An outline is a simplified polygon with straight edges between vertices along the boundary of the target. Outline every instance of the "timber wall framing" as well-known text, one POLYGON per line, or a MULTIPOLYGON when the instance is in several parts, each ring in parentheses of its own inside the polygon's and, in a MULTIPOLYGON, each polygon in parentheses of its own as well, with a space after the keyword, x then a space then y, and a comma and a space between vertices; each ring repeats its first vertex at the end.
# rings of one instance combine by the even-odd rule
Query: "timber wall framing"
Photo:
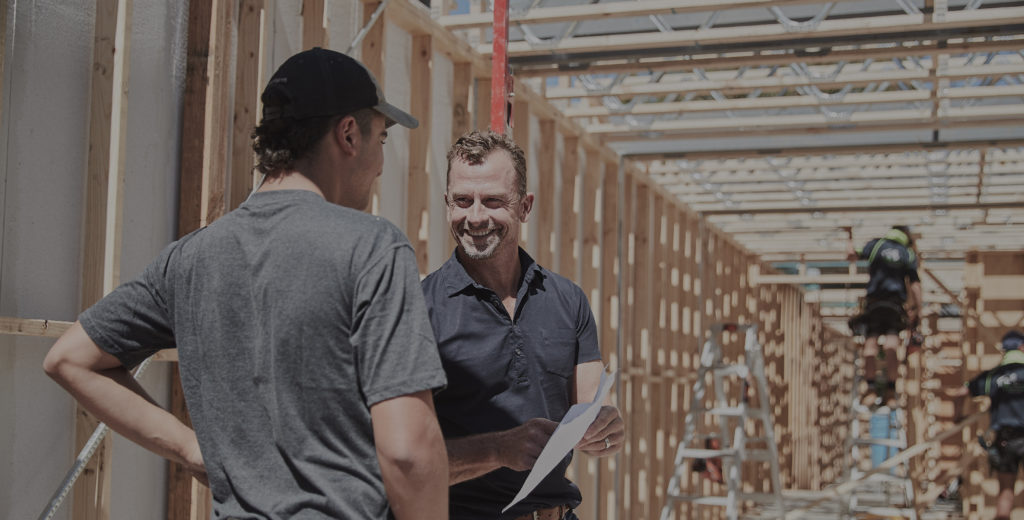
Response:
MULTIPOLYGON (((526 150, 530 166, 530 190, 538 193, 536 209, 526 227, 524 246, 541 262, 576 280, 589 296, 599 328, 604 361, 619 371, 615 394, 629 433, 624 451, 615 458, 595 460, 580 455, 569 470, 585 496, 580 517, 608 519, 652 518, 661 510, 693 383, 693 376, 708 325, 721 321, 757 323, 765 354, 785 488, 818 489, 838 475, 837 441, 836 390, 847 384, 841 340, 827 336, 815 305, 804 302, 803 291, 791 285, 751 285, 747 272, 758 260, 646 177, 637 167, 623 161, 520 82, 515 84, 514 136, 526 150)), ((292 53, 316 44, 345 51, 379 4, 336 0, 217 0, 189 3, 180 141, 177 234, 181 235, 211 222, 240 203, 254 184, 247 136, 259 113, 258 92, 270 72, 292 53)), ((391 0, 354 52, 377 74, 391 103, 408 107, 422 121, 419 131, 394 128, 387 144, 384 174, 370 210, 396 223, 410 236, 422 274, 437 268, 452 252, 442 205, 446 148, 462 131, 486 127, 490 71, 483 57, 431 20, 429 12, 410 0, 391 0)), ((167 518, 208 518, 207 492, 172 465, 168 471, 167 518)), ((110 518, 109 503, 76 499, 74 518, 110 518)), ((102 262, 113 274, 105 278, 83 271, 83 279, 97 284, 97 295, 81 297, 83 306, 117 280, 116 258, 102 262)), ((128 231, 91 224, 108 254, 128 231)), ((683 491, 721 494, 724 490, 693 475, 684 475, 683 491)), ((743 339, 731 334, 724 343, 726 362, 742 362, 743 339)), ((103 130, 117 130, 119 111, 112 110, 92 119, 103 130)), ((684 509, 678 518, 719 517, 718 508, 684 509)), ((45 324, 18 319, 4 328, 47 332, 45 324)), ((123 175, 126 167, 113 156, 102 160, 109 175, 123 175)), ((173 411, 188 419, 178 386, 171 393, 173 411)), ((769 490, 767 479, 749 479, 744 485, 749 490, 769 490)), ((87 213, 105 213, 108 203, 88 199, 87 213)), ((95 479, 100 498, 110 485, 101 469, 95 479)), ((109 180, 89 178, 89 190, 106 187, 109 180)), ((119 92, 113 79, 97 95, 119 92)), ((130 7, 130 0, 111 1, 112 6, 130 7)), ((100 265, 89 252, 85 266, 100 265)), ((739 400, 740 384, 728 391, 739 400)), ((766 475, 752 466, 747 475, 766 475)))
MULTIPOLYGON (((716 321, 757 322, 765 345, 779 443, 801 447, 783 453, 784 485, 818 488, 823 476, 837 474, 834 439, 819 440, 818 424, 832 419, 818 403, 818 395, 834 395, 835 377, 819 381, 821 372, 809 369, 817 363, 837 363, 822 347, 822 330, 816 307, 804 303, 801 291, 790 286, 749 287, 745 275, 755 258, 693 213, 570 122, 523 84, 516 84, 513 108, 513 136, 528 153, 530 190, 538 193, 535 211, 527 225, 522 244, 539 260, 577 281, 590 298, 599 327, 604 360, 620 371, 616 395, 630 434, 622 456, 594 461, 580 456, 569 471, 585 495, 580 514, 590 518, 649 518, 661 509, 682 427, 706 326, 716 321), (789 392, 796 381, 814 392, 789 392)), ((444 187, 444 154, 452 138, 469 129, 485 127, 489 70, 480 56, 429 19, 429 12, 406 0, 392 0, 360 46, 361 58, 379 77, 391 102, 408 107, 423 125, 415 132, 394 131, 388 145, 384 176, 371 210, 396 222, 410 236, 423 274, 439 266, 451 252, 441 199, 444 187)), ((367 21, 374 4, 298 2, 269 3, 263 7, 263 26, 276 28, 261 35, 270 42, 238 38, 236 49, 220 52, 237 60, 263 49, 261 74, 256 83, 299 47, 284 49, 282 39, 346 50, 351 34, 323 24, 325 8, 367 21)), ((241 181, 218 178, 210 167, 183 169, 181 232, 206 223, 239 202, 221 205, 220 187, 241 181), (196 212, 195 200, 208 210, 196 212)), ((225 125, 209 119, 233 117, 223 92, 235 88, 234 112, 258 113, 254 98, 249 106, 237 99, 241 75, 233 88, 228 81, 191 102, 219 113, 205 116, 204 129, 225 125)), ((194 518, 203 505, 191 505, 196 487, 172 470, 171 518, 194 518)), ((214 1, 210 9, 237 20, 210 26, 209 50, 190 58, 216 62, 218 33, 246 16, 245 8, 233 11, 214 1)), ((243 175, 248 152, 239 146, 224 171, 243 175)), ((182 155, 201 152, 202 161, 211 162, 216 145, 196 143, 182 155)), ((726 344, 727 360, 741 361, 742 339, 732 338, 726 344)), ((686 476, 685 487, 716 493, 711 484, 686 476)), ((768 490, 766 481, 749 481, 749 489, 768 490)), ((206 40, 189 41, 190 48, 202 49, 206 40)), ((260 3, 242 4, 258 11, 260 3)), ((206 73, 212 83, 219 73, 206 73)), ((703 515, 718 516, 710 508, 703 515)))
MULTIPOLYGON (((973 251, 968 253, 965 277, 965 298, 963 338, 964 382, 982 371, 998 365, 1002 353, 998 348, 1000 338, 1010 329, 1021 330, 1024 326, 1024 251, 1007 252, 973 251)), ((988 428, 988 418, 963 431, 962 445, 966 447, 963 462, 963 478, 964 514, 969 520, 995 517, 995 498, 999 488, 996 479, 990 475, 986 459, 976 440, 979 433, 988 428)), ((1015 495, 1014 508, 1024 507, 1024 490, 1018 479, 1015 495)))
MULTIPOLYGON (((54 338, 84 306, 92 303, 120 280, 136 275, 173 236, 176 192, 176 158, 182 84, 175 65, 182 52, 184 11, 175 3, 150 0, 89 2, 71 8, 64 2, 43 0, 31 3, 2 1, 2 119, 0 165, 3 181, 3 254, 0 258, 0 315, 45 316, 46 320, 2 319, 0 343, 0 462, 0 518, 27 518, 39 515, 93 425, 41 370, 42 359, 54 338)), ((149 455, 117 435, 109 437, 56 518, 145 518, 165 500, 162 458, 149 455)), ((141 380, 158 402, 167 405, 168 366, 153 367, 141 380)))

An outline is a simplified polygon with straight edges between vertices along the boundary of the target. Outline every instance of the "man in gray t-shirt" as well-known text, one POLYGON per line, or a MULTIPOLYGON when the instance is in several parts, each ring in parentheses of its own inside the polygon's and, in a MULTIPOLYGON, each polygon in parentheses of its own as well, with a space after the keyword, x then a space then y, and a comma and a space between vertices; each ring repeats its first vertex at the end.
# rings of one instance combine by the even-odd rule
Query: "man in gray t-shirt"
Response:
POLYGON ((371 75, 355 60, 334 51, 315 49, 291 57, 274 75, 263 94, 264 116, 254 135, 254 148, 266 179, 259 190, 235 211, 169 245, 141 274, 86 310, 46 357, 43 368, 94 414, 131 440, 184 466, 211 485, 214 518, 360 518, 447 518, 447 456, 432 404, 432 391, 446 384, 422 297, 414 254, 404 235, 388 221, 357 211, 368 205, 374 179, 381 173, 386 126, 396 122, 414 129, 416 120, 385 102, 371 75), (161 348, 178 348, 181 378, 194 432, 154 403, 126 371, 161 348))

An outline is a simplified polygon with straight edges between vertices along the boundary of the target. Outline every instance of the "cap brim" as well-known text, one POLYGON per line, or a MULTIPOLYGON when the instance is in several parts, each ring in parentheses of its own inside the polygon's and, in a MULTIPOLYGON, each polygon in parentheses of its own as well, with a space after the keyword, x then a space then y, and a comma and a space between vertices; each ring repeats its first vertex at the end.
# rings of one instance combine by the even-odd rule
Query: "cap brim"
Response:
POLYGON ((385 116, 388 120, 388 127, 392 124, 397 124, 410 129, 416 129, 419 125, 418 120, 411 115, 386 102, 383 102, 373 107, 373 108, 385 116))

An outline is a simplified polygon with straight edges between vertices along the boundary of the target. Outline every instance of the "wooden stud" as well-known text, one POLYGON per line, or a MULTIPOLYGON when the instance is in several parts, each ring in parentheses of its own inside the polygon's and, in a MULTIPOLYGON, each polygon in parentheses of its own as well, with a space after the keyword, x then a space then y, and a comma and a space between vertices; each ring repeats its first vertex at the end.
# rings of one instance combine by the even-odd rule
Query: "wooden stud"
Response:
MULTIPOLYGON (((636 199, 634 261, 635 273, 633 339, 634 356, 630 365, 649 374, 651 369, 651 334, 653 328, 651 322, 652 309, 651 222, 652 199, 649 187, 639 181, 636 186, 636 199)), ((634 384, 632 418, 630 422, 635 442, 636 451, 631 461, 630 472, 635 477, 632 493, 635 501, 634 518, 651 518, 650 487, 653 482, 649 463, 651 431, 650 415, 651 411, 650 397, 651 385, 645 378, 640 378, 634 384)))
POLYGON ((234 209, 244 202, 254 187, 254 157, 252 146, 251 134, 259 119, 259 88, 264 82, 260 77, 262 58, 260 50, 261 30, 261 20, 264 0, 241 0, 239 6, 238 35, 234 88, 234 112, 231 136, 231 169, 229 181, 227 210, 234 209))
POLYGON ((200 225, 205 226, 223 215, 227 211, 226 200, 228 185, 228 160, 230 148, 231 95, 233 91, 230 74, 233 51, 232 44, 232 34, 237 23, 237 3, 226 0, 216 0, 214 4, 210 40, 210 56, 213 60, 209 65, 209 92, 206 102, 205 137, 203 151, 203 174, 201 203, 203 219, 200 225))
POLYGON ((473 129, 473 120, 471 92, 472 88, 471 64, 467 62, 454 62, 453 66, 452 119, 452 129, 451 142, 455 142, 459 137, 473 129))
POLYGON ((59 338, 72 324, 72 322, 40 319, 28 319, 8 317, 0 317, 0 334, 32 336, 59 338))
MULTIPOLYGON (((474 85, 475 81, 472 76, 472 64, 466 60, 453 63, 452 100, 452 124, 451 143, 455 142, 461 136, 477 128, 474 122, 480 110, 488 110, 489 101, 482 107, 477 104, 479 96, 474 95, 474 85)), ((449 232, 446 236, 446 251, 452 251, 456 246, 454 238, 449 232)), ((481 121, 484 129, 489 117, 485 114, 481 121)), ((446 174, 444 179, 447 187, 447 179, 446 174)), ((487 93, 489 100, 489 86, 487 93)))
POLYGON ((359 61, 370 71, 380 84, 384 84, 384 77, 383 56, 385 49, 385 26, 391 15, 386 9, 371 26, 370 21, 381 2, 377 1, 369 2, 360 2, 361 9, 360 22, 358 26, 361 30, 368 27, 367 31, 358 46, 359 61))
MULTIPOLYGON (((681 329, 681 319, 682 302, 681 279, 682 265, 685 260, 682 254, 683 223, 681 221, 682 213, 676 204, 667 204, 665 208, 667 221, 667 234, 665 248, 665 273, 662 283, 666 284, 666 310, 664 327, 665 359, 661 373, 679 373, 681 369, 681 361, 686 342, 681 329)), ((674 457, 678 444, 682 439, 680 426, 684 415, 682 396, 684 384, 671 380, 665 383, 664 397, 665 401, 660 413, 663 415, 662 426, 665 435, 661 441, 661 450, 660 471, 663 476, 663 485, 658 488, 660 495, 655 507, 658 511, 665 505, 668 480, 674 473, 674 457)))
POLYGON ((579 274, 576 267, 578 263, 577 228, 579 221, 579 213, 576 207, 576 183, 580 168, 578 142, 577 138, 563 134, 563 148, 561 160, 561 167, 562 187, 560 195, 559 232, 559 246, 558 250, 559 260, 558 272, 570 278, 579 279, 579 274))
POLYGON ((475 81, 474 97, 473 128, 482 131, 489 129, 490 102, 491 92, 491 79, 478 77, 475 81))
MULTIPOLYGON (((226 211, 228 152, 237 152, 237 142, 230 141, 231 117, 229 110, 231 94, 235 89, 230 80, 231 57, 233 52, 231 34, 242 16, 251 24, 252 13, 236 11, 237 3, 223 0, 212 2, 194 2, 189 7, 189 31, 182 132, 178 233, 182 236, 212 222, 226 211)), ((168 492, 167 519, 178 520, 210 517, 211 504, 208 490, 178 464, 171 462, 168 466, 168 492)), ((186 424, 190 423, 176 364, 172 371, 171 412, 186 424)))
POLYGON ((108 0, 97 4, 91 87, 89 146, 86 186, 86 202, 83 281, 81 305, 84 310, 118 285, 120 248, 121 215, 124 175, 124 130, 127 113, 125 94, 127 90, 129 55, 128 36, 130 32, 131 0, 108 0))
MULTIPOLYGON (((601 209, 602 214, 601 227, 601 261, 600 265, 601 283, 601 300, 598 312, 600 316, 600 342, 603 362, 611 367, 619 369, 616 384, 621 385, 624 377, 621 371, 623 367, 619 353, 618 334, 621 330, 620 316, 619 312, 621 301, 619 275, 622 271, 620 253, 621 245, 619 199, 620 195, 619 176, 619 165, 615 162, 605 162, 603 179, 601 209)), ((621 459, 621 455, 613 459, 606 458, 599 461, 598 468, 597 504, 594 518, 613 518, 617 510, 616 505, 621 495, 615 477, 615 467, 621 459)), ((622 401, 614 401, 617 406, 622 410, 622 401)))
POLYGON ((619 286, 619 275, 622 271, 620 252, 622 246, 620 233, 621 215, 619 205, 621 193, 618 162, 605 161, 604 166, 604 174, 601 192, 602 198, 600 205, 602 214, 601 225, 601 255, 600 259, 601 289, 600 315, 602 316, 600 329, 603 360, 614 367, 623 367, 617 348, 618 339, 617 335, 621 328, 619 321, 619 308, 621 304, 621 297, 619 286))
POLYGON ((598 292, 600 280, 599 276, 600 244, 601 235, 600 230, 600 220, 602 216, 600 207, 603 170, 603 164, 598 155, 587 148, 585 158, 586 163, 582 175, 582 196, 580 205, 582 213, 582 240, 581 257, 582 261, 581 284, 593 306, 597 306, 600 299, 598 292))
POLYGON ((7 25, 7 0, 0 0, 0 121, 2 121, 2 116, 4 111, 3 102, 5 98, 3 93, 4 77, 4 64, 6 53, 7 25))
MULTIPOLYGON (((383 15, 369 29, 361 43, 360 50, 360 61, 374 76, 379 84, 384 84, 385 80, 383 63, 385 42, 384 29, 389 17, 389 10, 385 9, 383 15)), ((374 12, 381 3, 373 1, 362 3, 362 25, 365 26, 370 20, 374 12)), ((370 212, 379 215, 380 193, 380 181, 374 183, 370 212)))
POLYGON ((196 2, 189 4, 188 24, 187 57, 184 89, 179 180, 179 189, 178 234, 182 236, 200 227, 202 219, 201 198, 202 189, 204 156, 203 151, 206 138, 206 105, 207 91, 209 84, 210 34, 213 6, 212 2, 196 2))
MULTIPOLYGON (((103 0, 96 3, 96 12, 90 97, 89 141, 85 188, 85 213, 82 272, 81 309, 88 308, 119 284, 120 266, 127 103, 125 95, 127 91, 132 11, 132 0, 103 0)), ((102 442, 75 485, 72 512, 73 518, 105 520, 110 516, 110 488, 112 453, 112 439, 109 435, 102 442)), ((76 453, 87 443, 99 421, 80 406, 76 404, 75 447, 76 453)))
MULTIPOLYGON (((581 246, 581 270, 578 280, 581 287, 588 299, 592 308, 600 309, 601 293, 600 265, 595 265, 595 257, 600 253, 601 225, 601 209, 599 205, 601 201, 602 173, 601 164, 595 164, 597 158, 587 150, 586 165, 581 176, 582 186, 580 204, 582 225, 581 246)), ((580 509, 582 516, 593 517, 599 509, 598 483, 598 460, 583 460, 577 477, 581 490, 585 490, 584 501, 580 509)), ((602 317, 600 313, 594 313, 599 328, 602 317)), ((543 230, 538 230, 541 237, 544 237, 543 230)))
POLYGON ((327 32, 324 25, 325 17, 325 0, 302 0, 302 50, 307 50, 316 47, 327 47, 327 32))
POLYGON ((409 158, 407 192, 407 207, 405 231, 415 251, 421 277, 428 274, 429 265, 426 226, 428 221, 430 184, 430 178, 427 168, 427 159, 430 140, 429 124, 431 115, 430 101, 431 97, 431 66, 432 54, 431 35, 413 35, 412 40, 412 51, 410 83, 417 86, 411 93, 410 113, 426 127, 409 133, 409 158))
MULTIPOLYGON (((530 137, 530 105, 526 100, 515 95, 512 99, 512 107, 511 134, 512 138, 523 150, 527 157, 533 152, 530 137)), ((520 236, 520 246, 528 250, 528 244, 531 234, 535 232, 535 228, 532 217, 528 222, 522 225, 522 232, 520 236)))
MULTIPOLYGON (((447 30, 431 19, 429 11, 422 9, 420 3, 404 0, 388 2, 385 11, 386 19, 411 34, 421 34, 426 33, 431 35, 435 49, 448 55, 454 61, 465 61, 471 63, 473 77, 489 79, 491 70, 491 61, 474 52, 471 45, 455 34, 447 30)), ((372 12, 380 2, 372 2, 364 4, 364 11, 372 12)), ((481 129, 487 128, 488 121, 479 122, 481 129)))
MULTIPOLYGON (((667 263, 668 221, 666 209, 670 205, 662 194, 655 192, 652 210, 652 254, 651 271, 652 281, 651 288, 652 306, 649 320, 651 324, 650 345, 651 354, 648 365, 649 375, 659 376, 667 366, 668 356, 667 304, 671 289, 669 270, 667 263)), ((664 461, 673 458, 665 444, 668 434, 667 416, 669 412, 668 407, 668 391, 671 385, 663 379, 652 379, 650 382, 648 431, 650 436, 647 440, 649 447, 647 462, 651 475, 648 479, 648 500, 651 513, 656 512, 665 501, 665 494, 668 484, 668 478, 662 468, 664 461)))
POLYGON ((555 200, 557 196, 555 188, 555 151, 556 145, 554 120, 542 118, 539 122, 539 149, 537 155, 537 173, 539 182, 534 204, 536 213, 537 255, 536 260, 539 264, 548 268, 553 268, 554 249, 558 244, 556 240, 554 215, 555 211, 555 200))

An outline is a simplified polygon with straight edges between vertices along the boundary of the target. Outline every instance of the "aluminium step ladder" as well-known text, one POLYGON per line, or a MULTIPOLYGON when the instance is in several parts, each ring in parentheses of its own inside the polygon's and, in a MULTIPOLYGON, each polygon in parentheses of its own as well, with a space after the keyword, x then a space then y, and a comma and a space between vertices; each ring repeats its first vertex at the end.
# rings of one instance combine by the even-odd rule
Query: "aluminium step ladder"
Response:
MULTIPOLYGON (((852 396, 851 422, 846 443, 846 481, 860 479, 871 468, 864 462, 871 461, 870 467, 894 456, 907 447, 905 412, 901 407, 882 406, 873 410, 862 404, 857 391, 861 384, 859 375, 854 381, 852 396)), ((910 468, 908 462, 903 462, 888 472, 870 475, 865 483, 852 490, 845 498, 842 517, 847 518, 870 517, 903 518, 911 520, 919 520, 915 506, 914 486, 910 476, 910 468)))
MULTIPOLYGON (((710 336, 704 344, 688 411, 685 419, 684 434, 676 452, 674 473, 670 480, 665 504, 661 512, 661 520, 671 520, 679 502, 725 507, 725 516, 731 520, 737 520, 742 501, 774 502, 777 511, 784 511, 778 457, 761 346, 757 341, 756 325, 715 323, 710 329, 710 336), (683 475, 687 475, 696 459, 720 458, 727 491, 725 496, 685 495, 680 486, 683 475), (772 493, 742 493, 742 466, 744 461, 761 461, 769 464, 772 493), (745 332, 744 364, 724 364, 719 339, 723 332, 745 332), (691 447, 697 437, 697 428, 705 414, 715 419, 719 428, 717 449, 691 447), (745 394, 733 399, 739 405, 730 405, 724 386, 726 377, 733 377, 754 387, 758 403, 756 407, 749 406, 745 394), (714 391, 713 408, 705 409, 706 376, 709 372, 712 376, 714 391), (762 423, 764 437, 746 437, 747 419, 762 423), (750 448, 747 443, 763 443, 765 448, 750 448)), ((746 385, 740 383, 739 387, 745 390, 746 385)))

